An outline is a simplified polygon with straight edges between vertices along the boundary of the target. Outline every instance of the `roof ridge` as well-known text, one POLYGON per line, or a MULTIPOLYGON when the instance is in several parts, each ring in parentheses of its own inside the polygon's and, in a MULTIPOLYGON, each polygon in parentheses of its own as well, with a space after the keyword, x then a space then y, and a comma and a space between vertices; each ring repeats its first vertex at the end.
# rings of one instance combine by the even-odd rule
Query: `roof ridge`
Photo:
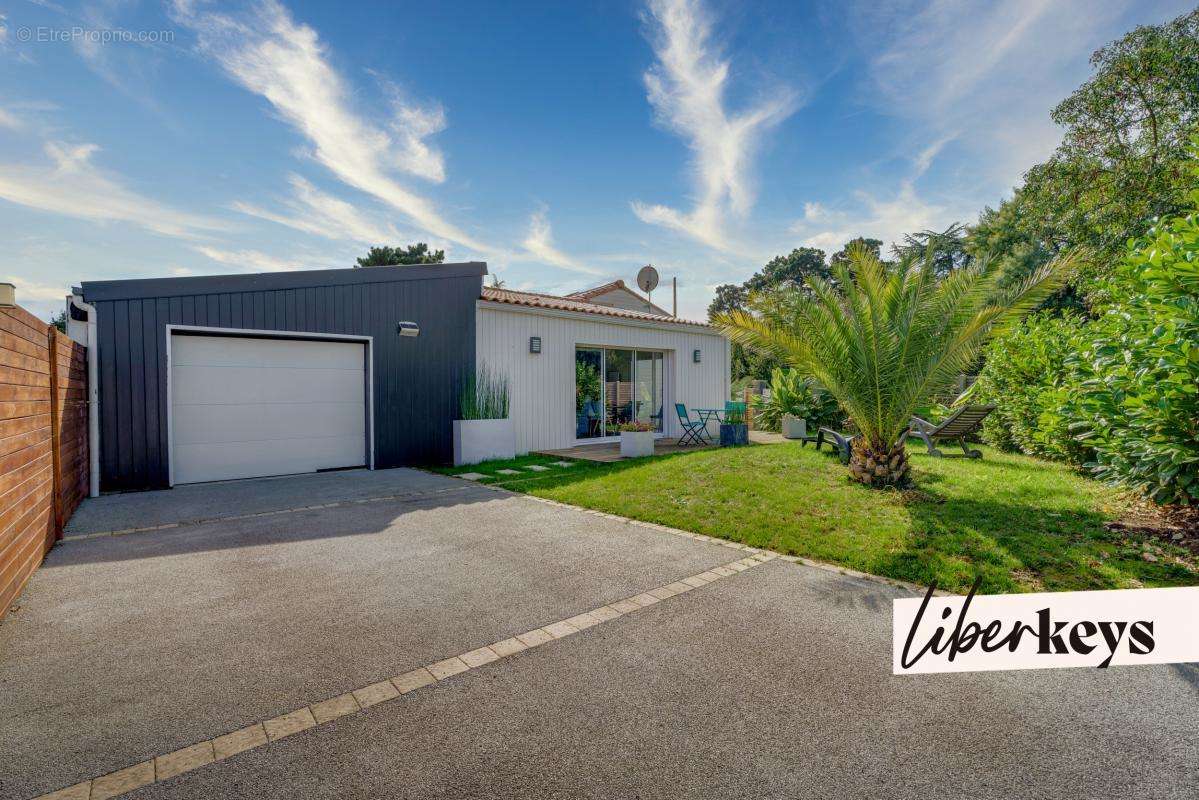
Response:
POLYGON ((482 299, 513 304, 614 317, 708 328, 712 327, 707 323, 592 303, 580 299, 523 290, 490 287, 484 286, 481 294, 482 299), (523 301, 519 295, 529 299, 523 301))
POLYGON ((598 286, 584 289, 565 296, 571 298, 589 299, 594 295, 602 293, 611 289, 620 288, 629 289, 623 280, 618 278, 598 286))

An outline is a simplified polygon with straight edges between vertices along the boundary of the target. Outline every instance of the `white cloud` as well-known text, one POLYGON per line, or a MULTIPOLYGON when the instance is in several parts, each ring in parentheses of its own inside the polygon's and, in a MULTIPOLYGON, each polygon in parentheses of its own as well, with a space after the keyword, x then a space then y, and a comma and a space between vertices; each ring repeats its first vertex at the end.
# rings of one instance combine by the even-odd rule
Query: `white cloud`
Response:
POLYGON ((879 110, 913 124, 909 137, 935 154, 951 138, 967 153, 975 182, 986 182, 988 193, 1006 190, 1018 182, 1023 172, 1049 155, 1060 140, 1060 132, 1049 118, 1050 110, 1089 76, 1088 57, 1092 51, 1140 23, 1162 21, 1178 0, 1154 0, 1140 4, 1095 3, 1090 0, 1001 0, 983 4, 961 0, 901 0, 887 4, 866 0, 845 8, 869 53, 869 70, 879 110))
POLYGON ((62 302, 68 293, 65 286, 48 284, 31 281, 20 276, 8 275, 0 279, 13 284, 16 288, 16 298, 18 303, 23 305, 30 302, 37 303, 51 303, 55 301, 62 302))
POLYGON ((126 222, 162 234, 183 237, 196 237, 203 231, 214 231, 228 228, 223 222, 177 210, 126 187, 117 177, 107 174, 92 163, 92 156, 100 149, 94 144, 70 144, 49 141, 43 149, 52 163, 48 165, 0 164, 0 198, 22 205, 59 214, 96 221, 126 222))
POLYGON ((20 119, 7 110, 0 108, 0 128, 17 129, 21 128, 21 123, 20 119))
POLYGON ((274 272, 299 270, 322 266, 315 265, 308 259, 295 257, 283 258, 252 249, 228 250, 201 245, 193 247, 195 251, 218 263, 237 267, 243 271, 259 271, 274 272))
POLYGON ((803 207, 804 211, 803 215, 803 219, 809 222, 818 222, 828 217, 828 211, 822 204, 815 202, 805 202, 803 207))
POLYGON ((399 106, 388 132, 351 107, 351 92, 340 74, 329 63, 327 49, 312 28, 294 21, 286 8, 274 0, 262 0, 249 19, 242 21, 221 14, 200 12, 188 2, 175 1, 175 18, 197 32, 201 51, 212 57, 236 82, 267 99, 278 113, 308 140, 312 147, 312 157, 348 185, 374 196, 407 216, 417 227, 435 236, 484 252, 487 248, 444 218, 431 202, 402 185, 393 174, 399 171, 438 181, 444 174, 442 155, 423 140, 444 125, 444 115, 399 106))
POLYGON ((569 270, 586 274, 599 275, 605 274, 600 271, 585 265, 558 249, 554 244, 551 226, 545 208, 535 212, 531 217, 528 232, 523 244, 524 250, 538 261, 569 270))
POLYGON ((920 196, 912 179, 902 181, 895 193, 887 195, 860 190, 853 193, 855 208, 851 211, 836 211, 822 210, 815 218, 807 213, 807 207, 815 204, 805 204, 805 215, 790 226, 790 232, 801 237, 801 244, 822 249, 829 253, 837 252, 847 242, 859 236, 881 239, 885 253, 893 244, 902 242, 904 235, 928 229, 941 230, 953 223, 970 219, 976 212, 974 208, 953 207, 943 202, 932 202, 920 196))
POLYGON ((351 203, 321 191, 301 176, 293 174, 288 178, 293 190, 293 198, 283 202, 288 213, 274 212, 242 201, 234 202, 233 207, 242 213, 329 239, 376 245, 403 239, 394 227, 363 212, 351 203))
POLYGON ((711 22, 695 0, 650 0, 649 12, 654 29, 654 48, 657 61, 644 75, 649 99, 659 123, 685 139, 693 155, 695 206, 689 211, 635 201, 631 206, 641 221, 674 229, 716 249, 730 249, 724 228, 727 213, 744 217, 754 204, 752 173, 755 151, 764 132, 790 115, 797 105, 794 93, 788 89, 775 87, 768 98, 757 102, 740 112, 732 113, 725 107, 730 65, 711 39, 711 22))

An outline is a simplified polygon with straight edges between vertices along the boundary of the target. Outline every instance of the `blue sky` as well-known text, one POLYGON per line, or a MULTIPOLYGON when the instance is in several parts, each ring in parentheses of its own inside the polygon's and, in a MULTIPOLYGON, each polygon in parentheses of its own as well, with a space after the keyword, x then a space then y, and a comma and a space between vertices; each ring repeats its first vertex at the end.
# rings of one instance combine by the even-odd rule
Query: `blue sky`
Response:
POLYGON ((812 2, 685 0, 546 2, 246 3, 12 0, 0 13, 0 277, 17 284, 21 305, 47 316, 79 280, 349 266, 369 245, 424 240, 448 250, 449 260, 484 260, 512 287, 563 293, 635 273, 646 262, 680 281, 680 314, 702 318, 716 284, 742 281, 772 256, 806 244, 832 251, 857 234, 891 241, 906 232, 975 219, 981 207, 1001 201, 1026 169, 1049 154, 1059 138, 1048 111, 1089 75, 1089 53, 1138 24, 1159 23, 1186 11, 1189 3, 1166 0, 1087 2, 1073 0, 812 2))

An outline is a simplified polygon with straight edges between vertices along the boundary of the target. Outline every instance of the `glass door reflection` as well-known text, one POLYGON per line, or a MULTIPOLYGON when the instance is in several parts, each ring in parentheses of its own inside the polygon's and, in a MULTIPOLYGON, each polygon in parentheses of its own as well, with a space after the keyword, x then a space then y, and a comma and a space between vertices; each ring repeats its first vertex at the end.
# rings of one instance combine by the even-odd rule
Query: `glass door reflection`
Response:
POLYGON ((576 349, 576 397, 575 401, 576 421, 576 439, 599 438, 604 436, 603 423, 603 388, 601 379, 603 367, 603 352, 599 349, 581 349, 576 349))
POLYGON ((606 380, 604 384, 606 415, 606 435, 613 436, 618 434, 618 425, 633 420, 634 408, 634 351, 629 350, 608 349, 604 351, 606 380))

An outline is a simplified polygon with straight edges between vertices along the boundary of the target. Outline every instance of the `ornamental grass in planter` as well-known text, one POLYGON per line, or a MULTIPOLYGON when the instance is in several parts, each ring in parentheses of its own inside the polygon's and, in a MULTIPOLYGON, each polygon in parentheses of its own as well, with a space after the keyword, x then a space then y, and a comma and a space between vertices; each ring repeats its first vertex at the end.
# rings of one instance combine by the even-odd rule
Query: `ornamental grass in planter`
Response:
POLYGON ((484 363, 475 375, 468 376, 459 395, 459 419, 453 422, 454 465, 458 466, 496 459, 510 459, 515 457, 515 437, 513 424, 509 416, 509 382, 506 376, 492 371, 484 363))

